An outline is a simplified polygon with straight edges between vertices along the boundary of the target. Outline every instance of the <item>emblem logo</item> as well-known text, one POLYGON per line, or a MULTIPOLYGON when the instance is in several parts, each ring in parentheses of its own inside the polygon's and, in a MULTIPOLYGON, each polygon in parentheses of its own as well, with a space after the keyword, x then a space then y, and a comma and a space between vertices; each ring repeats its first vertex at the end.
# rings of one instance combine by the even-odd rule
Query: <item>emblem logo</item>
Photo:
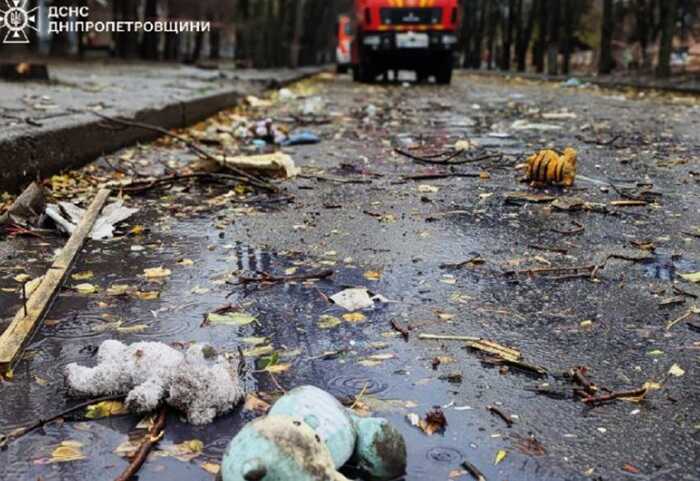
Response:
POLYGON ((26 32, 29 30, 38 31, 38 26, 37 15, 38 7, 27 10, 27 4, 28 0, 0 0, 6 6, 0 5, 0 32, 7 31, 2 42, 8 44, 29 44, 29 39, 26 32))

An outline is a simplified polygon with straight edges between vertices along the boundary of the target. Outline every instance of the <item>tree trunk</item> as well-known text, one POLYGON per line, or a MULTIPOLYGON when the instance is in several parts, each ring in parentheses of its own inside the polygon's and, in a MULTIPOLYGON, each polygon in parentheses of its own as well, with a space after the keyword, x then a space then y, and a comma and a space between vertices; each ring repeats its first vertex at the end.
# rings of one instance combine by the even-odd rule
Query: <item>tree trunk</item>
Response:
POLYGON ((477 0, 477 3, 479 11, 479 19, 475 37, 474 48, 472 54, 472 68, 480 69, 482 64, 484 39, 484 33, 486 32, 486 28, 488 5, 489 0, 477 0))
POLYGON ((466 68, 471 67, 470 59, 475 35, 474 24, 474 19, 476 15, 475 5, 475 0, 464 0, 463 5, 463 14, 461 30, 462 30, 462 43, 463 61, 462 66, 466 68))
POLYGON ((514 48, 515 52, 515 59, 518 70, 520 70, 520 63, 519 61, 520 57, 520 53, 522 49, 522 45, 524 40, 524 29, 522 15, 523 17, 523 0, 517 0, 515 7, 514 17, 515 38, 514 40, 515 44, 514 48))
POLYGON ((501 63, 501 70, 510 70, 511 66, 513 36, 516 24, 516 0, 508 0, 508 6, 507 17, 504 18, 505 31, 503 35, 503 47, 501 63))
POLYGON ((661 36, 659 46, 659 55, 656 75, 661 78, 667 78, 671 76, 671 60, 673 44, 673 39, 676 29, 676 24, 678 9, 678 0, 666 0, 662 2, 661 11, 662 18, 661 25, 661 36))
POLYGON ((537 0, 538 16, 538 36, 533 53, 535 66, 538 73, 543 73, 545 66, 545 54, 547 38, 548 24, 548 15, 547 0, 537 0))
POLYGON ((302 45, 301 44, 304 32, 304 10, 306 0, 296 0, 295 25, 290 54, 290 67, 295 68, 299 66, 302 45))
POLYGON ((202 52, 204 40, 204 32, 195 32, 194 45, 188 60, 189 63, 196 64, 200 60, 202 52))
POLYGON ((488 62, 487 69, 492 70, 494 66, 494 60, 495 56, 494 53, 496 32, 498 25, 498 9, 494 2, 487 0, 488 10, 488 62))
MULTIPOLYGON (((141 54, 144 59, 153 60, 158 60, 158 50, 160 38, 160 34, 158 32, 152 31, 150 32, 144 32, 141 48, 141 54)), ((157 5, 158 7, 158 0, 146 0, 144 13, 145 21, 156 21, 158 14, 157 5)))
POLYGON ((565 75, 569 75, 571 70, 571 58, 573 46, 573 40, 576 29, 575 20, 575 9, 574 0, 565 0, 564 5, 564 27, 563 58, 562 73, 565 75))
POLYGON ((650 60, 648 52, 648 48, 651 30, 650 26, 653 19, 653 12, 649 11, 653 9, 653 1, 649 2, 646 0, 636 0, 635 4, 636 40, 639 42, 640 48, 641 61, 640 68, 647 71, 650 65, 650 60))
POLYGON ((614 0, 603 0, 603 12, 601 40, 599 66, 598 73, 604 75, 612 72, 614 65, 614 61, 612 53, 612 44, 615 24, 614 9, 614 0))
POLYGON ((549 0, 549 24, 548 33, 549 33, 547 49, 547 67, 548 75, 553 76, 558 75, 559 38, 560 29, 560 0, 549 0))
POLYGON ((516 48, 517 64, 518 71, 524 72, 527 68, 527 56, 532 37, 534 31, 536 16, 538 9, 536 0, 531 6, 528 14, 527 23, 524 28, 520 42, 519 48, 516 48))

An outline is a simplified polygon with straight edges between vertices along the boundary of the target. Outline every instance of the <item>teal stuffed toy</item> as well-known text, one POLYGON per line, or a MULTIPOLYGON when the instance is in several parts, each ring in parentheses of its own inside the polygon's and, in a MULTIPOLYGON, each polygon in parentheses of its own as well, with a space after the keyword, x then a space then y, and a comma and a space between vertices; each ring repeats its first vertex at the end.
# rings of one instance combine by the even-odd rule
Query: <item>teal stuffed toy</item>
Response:
POLYGON ((386 419, 357 417, 344 407, 330 394, 314 386, 302 386, 287 393, 274 404, 267 415, 248 423, 231 441, 223 457, 220 474, 223 481, 349 481, 337 470, 349 461, 365 475, 367 480, 380 481, 391 480, 404 475, 406 467, 406 445, 402 436, 386 419))

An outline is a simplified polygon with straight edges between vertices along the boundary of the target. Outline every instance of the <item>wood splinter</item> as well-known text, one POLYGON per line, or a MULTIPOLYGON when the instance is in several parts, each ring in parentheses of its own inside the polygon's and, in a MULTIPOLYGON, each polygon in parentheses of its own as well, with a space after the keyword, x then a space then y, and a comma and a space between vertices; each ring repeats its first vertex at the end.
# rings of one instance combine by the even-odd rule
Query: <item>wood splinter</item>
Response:
POLYGON ((136 475, 146 460, 153 447, 161 440, 164 435, 164 431, 167 414, 167 407, 162 407, 156 419, 143 440, 138 450, 132 459, 129 465, 114 481, 128 481, 136 475))
POLYGON ((83 246, 85 240, 90 233, 100 213, 110 194, 110 189, 101 189, 97 194, 85 213, 79 224, 44 276, 40 284, 29 297, 21 310, 16 313, 11 324, 0 337, 0 373, 6 373, 18 357, 47 310, 55 294, 62 284, 67 272, 83 246))

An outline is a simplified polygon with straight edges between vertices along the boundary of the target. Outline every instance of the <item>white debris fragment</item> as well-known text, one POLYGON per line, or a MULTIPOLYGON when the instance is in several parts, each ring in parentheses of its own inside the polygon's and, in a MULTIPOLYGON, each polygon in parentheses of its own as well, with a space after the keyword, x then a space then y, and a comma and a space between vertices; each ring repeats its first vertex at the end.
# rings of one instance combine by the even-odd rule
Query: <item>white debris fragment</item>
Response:
POLYGON ((531 123, 525 120, 517 120, 511 125, 511 129, 516 130, 526 130, 547 131, 551 131, 560 130, 563 128, 559 125, 550 124, 542 123, 531 123))
POLYGON ((372 307, 374 306, 375 302, 387 302, 387 299, 380 295, 375 295, 371 296, 369 291, 365 288, 351 288, 340 292, 330 297, 331 300, 337 305, 351 312, 372 307))
MULTIPOLYGON (((96 221, 90 236, 94 240, 104 240, 113 238, 115 226, 120 223, 126 220, 136 213, 139 210, 125 207, 121 201, 117 202, 110 204, 104 208, 101 215, 96 221)), ((56 204, 49 204, 46 208, 46 214, 50 218, 58 225, 60 229, 69 234, 73 233, 82 218, 85 214, 86 210, 68 202, 63 201, 56 204)))

